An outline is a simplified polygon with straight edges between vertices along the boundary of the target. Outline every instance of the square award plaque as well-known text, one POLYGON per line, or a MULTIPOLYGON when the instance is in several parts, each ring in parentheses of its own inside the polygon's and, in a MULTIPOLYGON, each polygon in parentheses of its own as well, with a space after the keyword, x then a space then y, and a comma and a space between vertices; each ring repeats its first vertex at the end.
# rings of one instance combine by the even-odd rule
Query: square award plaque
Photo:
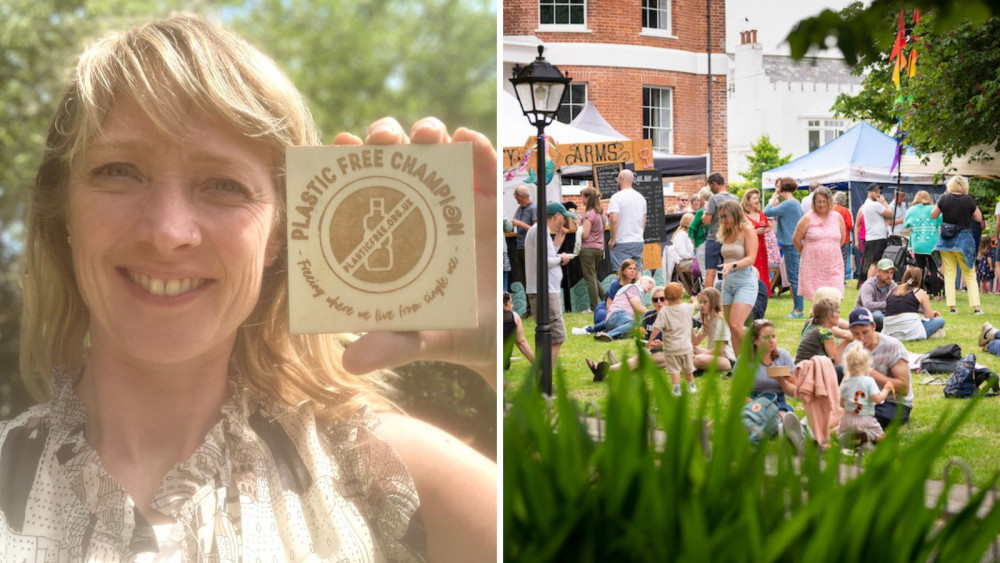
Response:
POLYGON ((287 149, 287 222, 290 323, 292 333, 311 333, 473 328, 477 326, 476 282, 471 143, 428 145, 386 145, 297 147, 287 149))

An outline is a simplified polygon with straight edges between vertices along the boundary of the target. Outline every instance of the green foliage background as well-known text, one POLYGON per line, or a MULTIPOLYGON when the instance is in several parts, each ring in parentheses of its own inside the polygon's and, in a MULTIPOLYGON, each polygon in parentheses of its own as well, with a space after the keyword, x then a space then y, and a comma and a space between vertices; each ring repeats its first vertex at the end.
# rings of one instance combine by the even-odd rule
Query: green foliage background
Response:
MULTIPOLYGON (((30 404, 17 378, 17 337, 19 329, 20 303, 17 281, 26 197, 41 157, 47 129, 72 67, 83 47, 106 32, 178 11, 197 13, 230 27, 277 61, 303 93, 327 142, 341 130, 364 136, 366 125, 385 115, 395 116, 406 129, 419 118, 434 114, 453 129, 461 125, 479 131, 496 141, 496 3, 492 0, 409 0, 401 3, 378 0, 312 0, 306 3, 283 0, 204 1, 82 0, 11 0, 0 3, 0 258, 0 419, 8 418, 30 404)), ((463 369, 437 364, 423 366, 403 382, 407 397, 400 402, 414 414, 431 413, 443 408, 455 414, 444 416, 460 427, 475 426, 475 436, 493 433, 485 448, 495 450, 495 395, 484 403, 484 383, 463 369)))
MULTIPOLYGON (((748 169, 738 172, 746 181, 731 183, 729 187, 731 192, 738 197, 742 198, 742 194, 748 189, 761 187, 763 173, 769 170, 788 163, 791 159, 791 154, 782 156, 780 148, 771 141, 769 135, 763 134, 758 140, 751 144, 752 152, 746 156, 748 169)), ((761 209, 766 205, 766 199, 762 197, 761 209)))

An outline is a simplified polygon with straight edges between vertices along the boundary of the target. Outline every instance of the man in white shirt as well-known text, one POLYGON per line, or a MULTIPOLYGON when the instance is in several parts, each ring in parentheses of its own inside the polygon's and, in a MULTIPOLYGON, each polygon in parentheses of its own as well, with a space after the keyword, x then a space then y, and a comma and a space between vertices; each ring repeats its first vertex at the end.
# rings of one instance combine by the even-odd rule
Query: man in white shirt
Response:
MULTIPOLYGON (((546 207, 547 218, 545 239, 547 250, 549 317, 551 340, 551 361, 554 369, 561 345, 566 339, 566 331, 562 316, 561 284, 562 276, 561 266, 569 262, 572 256, 567 254, 557 255, 556 250, 562 243, 566 234, 565 223, 574 216, 559 202, 549 202, 546 207), (549 234, 555 236, 554 242, 549 234)), ((531 311, 537 313, 538 283, 537 244, 539 224, 537 223, 528 228, 525 238, 526 291, 531 311)))
POLYGON ((623 169, 617 177, 619 191, 611 197, 608 209, 610 224, 610 239, 608 245, 612 268, 616 273, 624 259, 632 258, 636 261, 638 273, 642 273, 642 256, 644 244, 644 232, 646 223, 647 205, 644 197, 633 189, 634 174, 631 170, 623 169))
POLYGON ((801 204, 803 215, 807 215, 811 211, 812 205, 813 193, 820 185, 818 182, 814 181, 809 183, 808 190, 808 194, 802 199, 801 204))
POLYGON ((859 276, 858 287, 866 280, 875 275, 876 265, 881 258, 888 244, 887 238, 888 236, 887 221, 893 219, 893 213, 885 199, 881 194, 881 186, 873 183, 868 186, 868 198, 859 209, 855 222, 855 239, 859 241, 860 223, 863 216, 866 231, 865 238, 865 244, 859 276))
POLYGON ((910 233, 909 229, 903 227, 904 218, 909 207, 905 200, 906 196, 905 192, 900 189, 895 192, 895 201, 891 205, 894 215, 892 232, 904 236, 909 237, 910 233))

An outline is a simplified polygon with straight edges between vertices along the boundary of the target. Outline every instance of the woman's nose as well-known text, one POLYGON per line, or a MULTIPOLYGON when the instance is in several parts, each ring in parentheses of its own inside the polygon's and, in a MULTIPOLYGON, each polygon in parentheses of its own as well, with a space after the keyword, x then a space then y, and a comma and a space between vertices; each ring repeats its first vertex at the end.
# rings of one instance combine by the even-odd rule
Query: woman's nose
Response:
POLYGON ((158 252, 166 254, 188 247, 198 246, 201 241, 201 233, 198 227, 196 204, 185 190, 177 186, 166 185, 153 187, 147 194, 140 225, 140 239, 151 244, 158 252))

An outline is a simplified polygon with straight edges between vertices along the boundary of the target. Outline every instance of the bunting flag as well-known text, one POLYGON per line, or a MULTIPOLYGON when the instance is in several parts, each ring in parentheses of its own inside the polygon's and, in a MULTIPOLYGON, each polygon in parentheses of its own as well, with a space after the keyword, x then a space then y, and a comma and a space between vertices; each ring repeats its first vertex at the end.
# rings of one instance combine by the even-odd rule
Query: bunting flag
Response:
POLYGON ((891 52, 889 60, 894 62, 894 66, 891 80, 894 83, 896 90, 900 90, 900 73, 905 71, 907 67, 907 60, 904 51, 906 44, 906 38, 904 18, 904 12, 901 10, 899 14, 898 29, 893 48, 891 52))
POLYGON ((908 132, 902 129, 902 122, 901 118, 898 118, 896 131, 894 137, 897 142, 897 144, 892 164, 890 168, 890 175, 896 169, 900 162, 903 153, 905 140, 908 135, 908 132))
MULTIPOLYGON (((516 175, 528 167, 535 148, 533 145, 525 153, 517 167, 504 170, 504 175, 505 181, 509 181, 516 175)), ((546 135, 542 135, 543 144, 546 148, 546 153, 548 153, 548 140, 546 135)))
POLYGON ((915 8, 913 17, 914 27, 914 31, 909 41, 912 45, 910 53, 909 62, 908 77, 913 78, 916 73, 916 62, 918 55, 916 48, 916 43, 919 38, 916 34, 916 28, 920 22, 920 14, 919 9, 915 8))

